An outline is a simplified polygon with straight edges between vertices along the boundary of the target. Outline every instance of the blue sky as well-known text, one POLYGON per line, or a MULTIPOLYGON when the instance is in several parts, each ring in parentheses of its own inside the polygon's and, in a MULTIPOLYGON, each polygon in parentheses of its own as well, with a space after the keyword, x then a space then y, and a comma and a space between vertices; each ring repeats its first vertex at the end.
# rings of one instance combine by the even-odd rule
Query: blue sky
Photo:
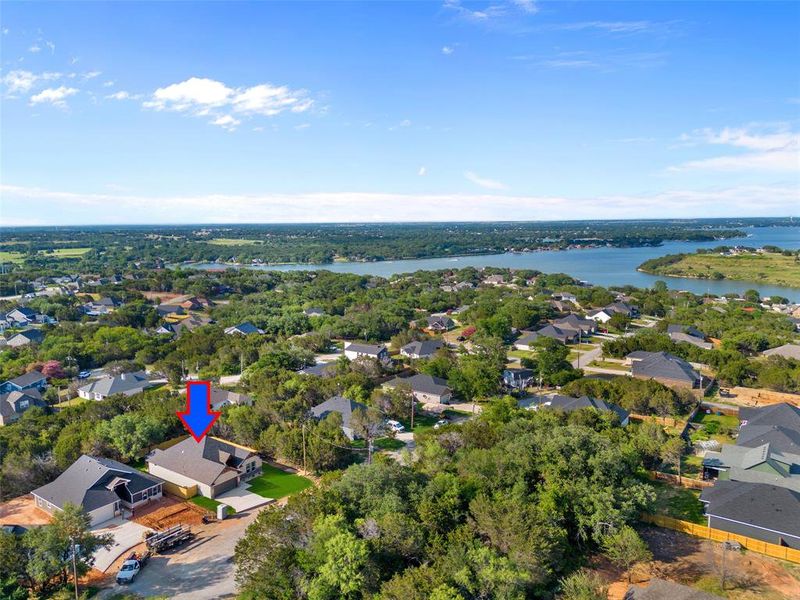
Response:
POLYGON ((30 224, 554 219, 797 215, 800 202, 800 3, 601 2, 446 2, 190 3, 3 3, 0 65, 2 224, 30 224))

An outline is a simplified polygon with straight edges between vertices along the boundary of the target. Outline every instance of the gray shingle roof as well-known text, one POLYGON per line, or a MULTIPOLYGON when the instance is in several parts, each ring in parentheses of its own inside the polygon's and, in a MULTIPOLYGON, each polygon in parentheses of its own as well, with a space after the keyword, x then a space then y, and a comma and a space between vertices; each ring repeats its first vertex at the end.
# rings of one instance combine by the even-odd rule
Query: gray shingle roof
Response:
POLYGON ((737 441, 738 446, 754 447, 769 443, 773 451, 794 454, 800 454, 800 408, 794 406, 787 403, 781 403, 759 408, 743 407, 739 409, 740 429, 737 441))
POLYGON ((443 347, 443 342, 439 340, 426 340, 424 341, 416 341, 408 343, 401 348, 401 351, 407 354, 411 354, 423 357, 424 356, 430 356, 436 353, 439 349, 443 347))
POLYGON ((8 382, 22 388, 29 387, 35 385, 43 380, 47 378, 39 371, 34 370, 10 380, 8 382))
POLYGON ((800 537, 800 493, 785 488, 767 484, 732 481, 717 481, 713 487, 702 491, 701 500, 709 503, 705 513, 718 517, 750 524, 782 533, 800 537))
POLYGON ((349 351, 372 356, 378 356, 378 354, 385 350, 385 346, 381 345, 376 345, 357 343, 350 343, 345 346, 345 351, 349 351))
POLYGON ((133 493, 147 489, 163 481, 159 477, 144 473, 111 459, 83 455, 52 482, 31 492, 62 509, 67 502, 82 506, 88 512, 116 501, 120 498, 106 486, 115 478, 120 477, 128 481, 128 488, 133 493))
POLYGON ((578 398, 558 394, 550 397, 542 397, 540 405, 552 409, 562 410, 566 412, 570 412, 587 408, 591 408, 601 412, 613 412, 617 414, 621 422, 629 417, 629 413, 617 405, 603 400, 589 397, 584 395, 578 398))
POLYGON ((636 376, 647 377, 656 379, 660 378, 672 380, 689 382, 693 384, 700 379, 700 375, 695 371, 689 363, 669 353, 663 352, 635 352, 628 355, 629 358, 636 359, 632 364, 632 374, 636 376))
POLYGON ((115 376, 106 376, 96 380, 80 388, 80 391, 105 396, 128 392, 139 389, 143 390, 150 385, 149 381, 144 372, 136 372, 132 373, 126 373, 115 376))
POLYGON ((355 410, 367 410, 366 405, 346 398, 341 396, 333 396, 322 403, 312 408, 311 412, 317 419, 324 419, 331 413, 339 413, 342 417, 342 426, 349 429, 352 415, 355 410))
POLYGON ((217 438, 206 436, 201 442, 197 442, 191 437, 165 450, 157 449, 147 457, 147 462, 185 476, 195 481, 209 485, 214 485, 217 480, 224 472, 237 469, 241 463, 254 454, 249 450, 217 438))
POLYGON ((778 347, 769 349, 763 352, 763 356, 779 356, 796 360, 800 360, 800 345, 788 343, 778 347))
POLYGON ((384 385, 391 387, 396 387, 404 384, 410 386, 412 391, 437 395, 441 396, 451 391, 445 379, 440 378, 421 373, 405 378, 395 378, 384 385))

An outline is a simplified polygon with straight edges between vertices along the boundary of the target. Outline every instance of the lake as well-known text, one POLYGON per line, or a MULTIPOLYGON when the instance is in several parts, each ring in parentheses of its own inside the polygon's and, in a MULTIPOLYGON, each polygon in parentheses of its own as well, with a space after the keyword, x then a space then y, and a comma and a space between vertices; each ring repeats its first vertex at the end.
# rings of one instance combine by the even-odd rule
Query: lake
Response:
MULTIPOLYGON (((749 289, 757 289, 762 296, 778 295, 786 297, 795 302, 800 302, 800 289, 738 281, 717 281, 653 276, 637 271, 637 267, 646 260, 668 254, 689 253, 701 248, 711 248, 722 245, 742 245, 756 247, 772 245, 787 249, 800 249, 800 227, 770 227, 766 228, 740 228, 747 233, 747 237, 708 242, 667 242, 658 247, 620 248, 605 247, 576 250, 530 252, 372 262, 339 262, 323 265, 308 265, 302 264, 246 266, 241 268, 278 271, 307 270, 323 270, 388 277, 395 274, 426 270, 454 269, 468 267, 492 267, 518 269, 532 269, 547 273, 564 273, 581 280, 604 287, 628 285, 639 287, 650 287, 659 279, 666 281, 670 289, 685 290, 698 294, 709 293, 719 295, 730 293, 741 293, 749 289)), ((203 263, 191 266, 203 269, 220 268, 225 266, 213 263, 203 263)))

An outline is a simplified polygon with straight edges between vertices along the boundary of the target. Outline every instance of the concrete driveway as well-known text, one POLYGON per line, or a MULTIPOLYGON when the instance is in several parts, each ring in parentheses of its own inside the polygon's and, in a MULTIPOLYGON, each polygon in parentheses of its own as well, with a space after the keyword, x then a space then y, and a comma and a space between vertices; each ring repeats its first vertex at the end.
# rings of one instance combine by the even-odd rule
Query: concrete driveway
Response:
POLYGON ((114 538, 114 543, 108 550, 100 549, 95 554, 95 568, 100 571, 105 572, 117 558, 138 544, 142 542, 144 533, 152 530, 142 525, 118 517, 91 528, 95 534, 112 534, 114 538))
POLYGON ((273 499, 264 497, 249 491, 249 484, 246 483, 230 491, 215 497, 217 501, 232 507, 237 513, 244 512, 274 501, 273 499))

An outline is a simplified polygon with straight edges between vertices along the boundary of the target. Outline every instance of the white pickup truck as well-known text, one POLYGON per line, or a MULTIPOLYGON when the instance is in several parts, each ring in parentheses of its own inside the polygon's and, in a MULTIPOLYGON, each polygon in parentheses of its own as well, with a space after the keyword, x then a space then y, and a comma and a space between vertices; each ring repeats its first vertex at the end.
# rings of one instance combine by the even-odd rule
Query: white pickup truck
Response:
POLYGON ((147 552, 141 555, 138 555, 134 552, 125 560, 116 576, 116 580, 117 584, 128 584, 133 582, 135 578, 144 567, 149 559, 151 553, 147 552))

